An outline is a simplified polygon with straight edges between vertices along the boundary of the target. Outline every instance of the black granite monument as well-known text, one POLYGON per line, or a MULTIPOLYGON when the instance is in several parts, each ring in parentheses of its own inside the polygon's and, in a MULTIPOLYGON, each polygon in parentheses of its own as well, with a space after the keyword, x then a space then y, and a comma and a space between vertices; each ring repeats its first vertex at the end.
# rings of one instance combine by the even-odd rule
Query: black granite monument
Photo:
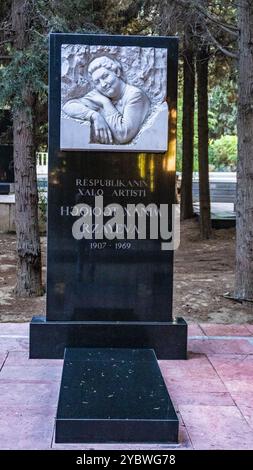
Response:
MULTIPOLYGON (((66 347, 92 347, 153 348, 159 359, 186 359, 187 325, 183 319, 172 319, 173 251, 162 250, 160 234, 157 239, 139 238, 126 232, 118 238, 108 239, 109 234, 94 234, 100 210, 95 207, 95 197, 103 196, 103 207, 119 205, 124 209, 126 223, 128 204, 158 205, 174 203, 175 184, 177 70, 177 38, 63 34, 52 34, 50 44, 49 160, 48 215, 47 317, 34 317, 30 326, 30 358, 62 358, 66 347), (125 144, 87 144, 88 149, 77 140, 87 131, 87 122, 72 118, 60 109, 71 99, 82 99, 92 87, 86 64, 105 56, 121 64, 125 77, 125 83, 130 84, 137 96, 130 97, 135 104, 143 90, 150 101, 151 125, 148 118, 140 132, 140 138, 125 144), (83 205, 91 206, 93 232, 89 238, 81 238, 86 224, 80 225, 83 205), (165 150, 159 150, 160 141, 166 140, 165 150), (164 108, 168 125, 168 134, 164 123, 164 108), (76 223, 77 233, 73 236, 73 224, 76 223), (152 129, 152 116, 158 124, 152 129), (74 134, 77 144, 70 140, 74 134), (152 152, 145 150, 145 145, 151 148, 152 152), (164 86, 167 97, 163 97, 164 86)), ((169 227, 171 224, 171 214, 169 209, 169 227)), ((111 218, 105 216, 104 223, 111 218)))
POLYGON ((172 310, 173 272, 172 212, 175 196, 176 105, 177 93, 177 42, 176 38, 65 34, 52 34, 50 44, 49 166, 48 207, 47 317, 34 317, 30 326, 30 358, 65 358, 56 422, 56 442, 160 442, 177 441, 178 420, 157 364, 156 356, 161 359, 185 359, 187 351, 187 325, 183 319, 173 319, 172 310))

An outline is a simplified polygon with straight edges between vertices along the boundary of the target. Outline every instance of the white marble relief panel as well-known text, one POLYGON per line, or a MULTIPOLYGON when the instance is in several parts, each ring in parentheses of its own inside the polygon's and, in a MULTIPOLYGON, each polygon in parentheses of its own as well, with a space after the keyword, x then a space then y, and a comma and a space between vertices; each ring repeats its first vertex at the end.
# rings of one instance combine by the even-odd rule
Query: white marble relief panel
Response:
POLYGON ((61 76, 61 149, 68 150, 84 150, 139 151, 162 152, 167 150, 168 138, 168 106, 166 100, 167 68, 167 50, 163 48, 146 48, 133 46, 67 45, 62 45, 61 56, 62 69, 61 76))

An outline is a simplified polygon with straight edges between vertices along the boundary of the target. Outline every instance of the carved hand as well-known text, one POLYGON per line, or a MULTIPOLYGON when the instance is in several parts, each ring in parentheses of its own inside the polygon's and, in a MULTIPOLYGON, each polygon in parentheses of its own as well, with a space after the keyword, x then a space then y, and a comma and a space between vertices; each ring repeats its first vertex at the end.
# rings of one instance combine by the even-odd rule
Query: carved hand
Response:
POLYGON ((93 123, 95 135, 97 140, 101 143, 106 144, 113 144, 113 140, 111 131, 108 125, 105 120, 99 113, 95 112, 94 114, 93 112, 92 119, 91 117, 93 123))

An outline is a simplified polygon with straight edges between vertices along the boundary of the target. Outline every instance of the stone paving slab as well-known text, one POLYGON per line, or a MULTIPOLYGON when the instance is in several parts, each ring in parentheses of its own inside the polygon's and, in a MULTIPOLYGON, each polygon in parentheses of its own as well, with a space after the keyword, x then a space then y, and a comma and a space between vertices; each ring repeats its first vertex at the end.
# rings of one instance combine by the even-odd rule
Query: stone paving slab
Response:
POLYGON ((6 352, 2 352, 1 354, 0 352, 0 370, 1 370, 7 357, 7 353, 6 352))
POLYGON ((45 414, 45 410, 41 411, 39 407, 36 409, 29 412, 24 409, 14 412, 13 408, 11 411, 0 409, 0 420, 1 424, 0 429, 0 442, 1 450, 8 450, 12 449, 19 450, 23 449, 27 450, 50 449, 54 425, 53 415, 45 414))
POLYGON ((43 364, 35 366, 28 363, 27 365, 9 365, 7 360, 5 365, 2 370, 0 376, 0 384, 7 383, 46 383, 50 384, 53 382, 59 383, 60 379, 61 379, 62 367, 51 366, 47 364, 48 365, 43 365, 43 364))
MULTIPOLYGON (((203 331, 206 336, 217 336, 215 335, 222 336, 249 336, 249 332, 248 328, 244 325, 237 325, 233 324, 227 325, 226 324, 222 325, 203 323, 202 322, 199 326, 203 331)), ((253 330, 252 333, 253 335, 253 330)))
POLYGON ((218 376, 205 355, 194 354, 189 356, 190 360, 180 361, 181 360, 171 361, 158 361, 164 378, 169 391, 174 392, 186 393, 191 392, 199 393, 202 392, 227 392, 222 381, 218 376))
POLYGON ((252 391, 242 391, 238 392, 234 391, 231 391, 231 396, 236 403, 237 405, 241 406, 246 405, 253 408, 253 396, 252 391))
POLYGON ((21 366, 26 366, 29 364, 30 367, 46 366, 53 367, 55 366, 61 369, 62 369, 63 361, 64 360, 58 359, 47 360, 43 359, 44 360, 38 359, 29 359, 29 354, 28 350, 26 351, 10 351, 8 354, 6 361, 6 366, 17 366, 17 364, 21 366))
POLYGON ((29 334, 29 323, 0 323, 0 336, 2 335, 6 336, 11 335, 25 335, 27 338, 29 334))
POLYGON ((29 342, 28 337, 11 337, 10 335, 6 336, 1 335, 0 338, 0 354, 9 351, 28 351, 29 346, 29 342))
POLYGON ((200 450, 242 450, 253 449, 253 433, 245 419, 237 407, 233 406, 223 406, 181 405, 179 409, 192 441, 194 448, 200 450))
POLYGON ((42 383, 16 382, 14 387, 13 383, 6 382, 2 384, 0 380, 0 387, 1 407, 17 406, 27 408, 36 406, 39 407, 44 407, 46 403, 46 406, 53 407, 57 405, 60 384, 55 382, 48 384, 42 383))
POLYGON ((184 389, 173 390, 173 392, 169 386, 168 387, 172 401, 177 412, 180 408, 180 405, 205 405, 228 406, 234 406, 234 401, 229 392, 228 391, 224 392, 202 391, 198 392, 197 390, 188 392, 188 391, 184 389))
POLYGON ((223 336, 219 339, 218 337, 212 338, 203 336, 203 338, 199 339, 189 339, 188 344, 188 351, 191 352, 208 355, 219 354, 249 354, 253 354, 253 341, 252 337, 235 339, 235 337, 228 337, 224 338, 223 336))
POLYGON ((253 324, 247 324, 245 325, 248 330, 252 336, 253 334, 253 324))
MULTIPOLYGON (((253 431, 253 406, 249 406, 244 404, 238 404, 236 400, 236 403, 239 409, 247 422, 252 429, 253 431)), ((251 449, 252 451, 252 448, 251 449)))
POLYGON ((253 325, 237 325, 193 324, 189 325, 188 359, 184 361, 159 361, 160 367, 180 421, 180 435, 179 444, 54 444, 54 426, 63 360, 41 360, 28 358, 28 324, 6 324, 2 323, 0 329, 0 449, 86 449, 153 450, 180 449, 184 450, 199 449, 253 449, 253 325))
POLYGON ((209 360, 218 374, 220 376, 224 383, 228 380, 237 380, 241 382, 246 381, 252 380, 253 374, 253 355, 210 355, 209 360))
POLYGON ((202 329, 199 325, 195 323, 196 324, 189 324, 188 327, 188 336, 203 336, 205 334, 202 329))

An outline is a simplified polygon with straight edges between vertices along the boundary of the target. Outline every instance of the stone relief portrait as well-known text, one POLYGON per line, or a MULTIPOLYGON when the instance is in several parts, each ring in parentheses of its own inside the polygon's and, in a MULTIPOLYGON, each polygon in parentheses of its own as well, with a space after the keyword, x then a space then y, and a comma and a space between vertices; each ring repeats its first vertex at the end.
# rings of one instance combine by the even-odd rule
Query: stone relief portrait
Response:
POLYGON ((167 50, 163 48, 148 48, 121 46, 62 45, 61 60, 62 64, 61 81, 61 149, 68 150, 91 150, 140 151, 161 152, 167 150, 168 132, 168 106, 166 100, 167 66, 167 50))

